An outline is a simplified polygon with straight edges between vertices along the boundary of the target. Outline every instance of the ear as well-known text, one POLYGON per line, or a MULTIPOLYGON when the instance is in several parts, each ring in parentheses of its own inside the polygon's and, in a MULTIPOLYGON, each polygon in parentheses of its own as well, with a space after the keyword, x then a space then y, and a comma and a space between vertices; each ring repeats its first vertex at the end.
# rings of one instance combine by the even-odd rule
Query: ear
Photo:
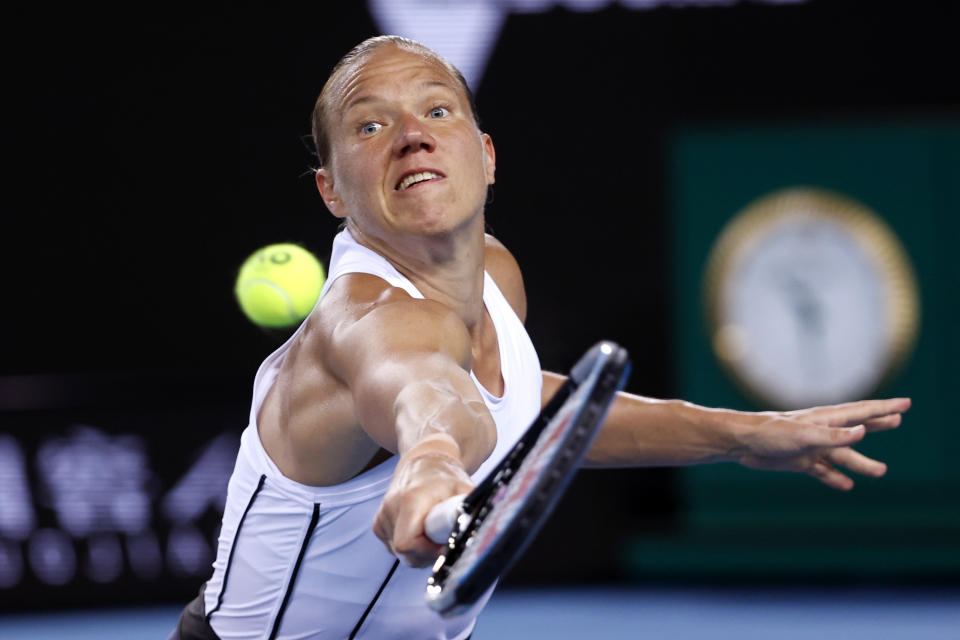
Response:
POLYGON ((334 182, 331 171, 328 167, 322 167, 315 172, 315 179, 318 190, 322 197, 327 208, 335 217, 344 218, 346 214, 343 210, 342 203, 334 186, 334 182))
POLYGON ((484 170, 488 185, 495 184, 495 171, 496 165, 495 158, 496 154, 492 139, 488 134, 482 132, 481 137, 483 154, 484 170))

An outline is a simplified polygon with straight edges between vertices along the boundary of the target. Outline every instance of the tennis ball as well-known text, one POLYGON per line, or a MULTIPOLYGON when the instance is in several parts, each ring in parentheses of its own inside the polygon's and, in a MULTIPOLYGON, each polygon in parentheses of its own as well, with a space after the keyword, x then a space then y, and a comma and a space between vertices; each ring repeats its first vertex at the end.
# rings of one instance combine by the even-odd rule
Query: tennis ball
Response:
POLYGON ((325 272, 323 266, 309 251, 295 244, 273 244, 257 250, 241 266, 235 285, 235 295, 244 314, 254 323, 262 327, 275 328, 289 327, 299 323, 307 317, 316 303, 325 280, 325 272))

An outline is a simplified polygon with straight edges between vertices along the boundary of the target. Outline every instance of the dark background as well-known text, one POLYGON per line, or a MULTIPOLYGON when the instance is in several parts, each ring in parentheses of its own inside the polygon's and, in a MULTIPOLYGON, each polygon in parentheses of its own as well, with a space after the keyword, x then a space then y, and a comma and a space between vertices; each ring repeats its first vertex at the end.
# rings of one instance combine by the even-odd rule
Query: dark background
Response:
MULTIPOLYGON (((58 527, 33 460, 45 439, 65 437, 76 424, 94 424, 106 434, 138 433, 155 476, 148 491, 159 501, 196 461, 205 442, 244 429, 255 368, 284 336, 258 330, 241 315, 232 297, 233 278, 244 257, 263 244, 291 241, 309 247, 326 263, 337 221, 325 211, 312 183, 308 114, 330 68, 352 45, 379 32, 363 3, 314 3, 286 11, 253 3, 139 8, 43 3, 6 11, 4 231, 7 263, 0 342, 0 430, 20 441, 37 501, 37 527, 58 527)), ((677 299, 698 293, 674 289, 669 154, 674 134, 688 126, 873 121, 955 121, 960 114, 956 4, 944 2, 866 3, 816 0, 781 7, 751 2, 712 8, 668 6, 636 12, 612 3, 593 12, 572 12, 560 4, 543 13, 508 15, 477 92, 482 124, 496 142, 499 168, 487 225, 516 255, 524 271, 529 299, 528 328, 546 369, 565 370, 597 338, 615 339, 630 350, 637 365, 628 389, 657 398, 679 395, 675 341, 677 299)), ((673 470, 585 472, 510 581, 637 580, 610 551, 632 536, 677 532, 682 526, 683 496, 673 470)), ((82 574, 60 586, 45 585, 26 567, 19 582, 0 591, 7 608, 186 599, 207 575, 163 571, 149 579, 125 568, 115 580, 100 583, 82 574)), ((173 528, 156 506, 156 534, 162 547, 173 528)), ((207 512, 194 523, 212 540, 216 518, 207 512)), ((28 555, 29 539, 7 539, 7 550, 28 555)), ((88 541, 74 540, 78 558, 88 551, 88 541)))

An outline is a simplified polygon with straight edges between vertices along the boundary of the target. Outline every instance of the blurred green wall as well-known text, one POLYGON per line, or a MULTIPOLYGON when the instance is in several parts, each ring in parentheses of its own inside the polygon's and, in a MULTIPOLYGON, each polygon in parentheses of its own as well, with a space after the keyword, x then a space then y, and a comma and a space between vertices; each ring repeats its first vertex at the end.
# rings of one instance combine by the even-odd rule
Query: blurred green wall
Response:
POLYGON ((890 121, 865 124, 818 124, 690 129, 677 132, 671 145, 674 272, 675 387, 682 398, 701 404, 753 410, 768 409, 750 401, 723 371, 710 349, 701 297, 704 267, 711 248, 724 225, 754 199, 784 187, 807 186, 826 188, 854 198, 877 212, 900 237, 916 270, 920 288, 921 326, 916 348, 904 367, 873 397, 910 396, 915 402, 900 430, 872 435, 858 450, 889 463, 884 479, 857 478, 853 492, 836 492, 803 475, 753 471, 729 464, 696 467, 681 471, 681 528, 669 535, 634 540, 627 551, 628 563, 636 575, 731 578, 879 578, 888 580, 960 577, 960 428, 950 407, 960 393, 960 156, 960 122, 890 121))

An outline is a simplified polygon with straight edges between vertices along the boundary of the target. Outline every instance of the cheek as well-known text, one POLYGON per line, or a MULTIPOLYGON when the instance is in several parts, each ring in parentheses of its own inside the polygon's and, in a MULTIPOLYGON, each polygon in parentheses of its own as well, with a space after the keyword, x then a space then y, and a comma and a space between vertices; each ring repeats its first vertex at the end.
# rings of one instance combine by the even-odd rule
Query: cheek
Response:
POLYGON ((351 153, 345 157, 345 161, 340 163, 340 179, 344 191, 357 197, 363 198, 365 194, 382 181, 382 172, 379 166, 370 159, 358 153, 351 153))

